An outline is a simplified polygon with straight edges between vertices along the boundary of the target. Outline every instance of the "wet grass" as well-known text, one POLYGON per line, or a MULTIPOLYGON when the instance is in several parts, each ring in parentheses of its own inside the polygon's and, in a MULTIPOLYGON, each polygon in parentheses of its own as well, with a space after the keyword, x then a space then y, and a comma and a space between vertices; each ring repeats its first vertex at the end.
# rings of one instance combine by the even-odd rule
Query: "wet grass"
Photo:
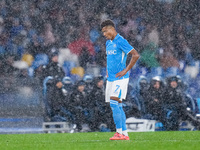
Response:
POLYGON ((92 150, 96 149, 105 150, 115 150, 113 149, 122 150, 129 150, 127 149, 134 150, 200 150, 200 131, 178 131, 176 132, 145 132, 129 133, 131 141, 110 141, 109 138, 115 133, 106 132, 108 133, 101 133, 97 132, 93 133, 76 133, 72 134, 68 133, 52 134, 0 134, 0 150, 27 150, 31 149, 36 150, 92 150))

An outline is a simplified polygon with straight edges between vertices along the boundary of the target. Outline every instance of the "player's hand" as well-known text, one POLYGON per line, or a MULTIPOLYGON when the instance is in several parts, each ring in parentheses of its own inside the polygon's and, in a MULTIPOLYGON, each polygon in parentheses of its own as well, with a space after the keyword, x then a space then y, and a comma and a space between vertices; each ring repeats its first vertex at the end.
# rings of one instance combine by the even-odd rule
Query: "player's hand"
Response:
POLYGON ((124 76, 127 72, 126 70, 122 70, 122 71, 116 74, 116 78, 120 78, 124 76))

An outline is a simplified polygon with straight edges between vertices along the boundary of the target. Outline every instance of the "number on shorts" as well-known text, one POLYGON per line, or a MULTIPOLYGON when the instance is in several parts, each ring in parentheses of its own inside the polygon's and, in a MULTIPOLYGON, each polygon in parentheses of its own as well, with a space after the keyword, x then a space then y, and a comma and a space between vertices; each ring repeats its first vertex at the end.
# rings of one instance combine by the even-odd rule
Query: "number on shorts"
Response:
POLYGON ((120 87, 120 85, 116 85, 117 88, 116 88, 115 92, 117 92, 117 91, 120 87))

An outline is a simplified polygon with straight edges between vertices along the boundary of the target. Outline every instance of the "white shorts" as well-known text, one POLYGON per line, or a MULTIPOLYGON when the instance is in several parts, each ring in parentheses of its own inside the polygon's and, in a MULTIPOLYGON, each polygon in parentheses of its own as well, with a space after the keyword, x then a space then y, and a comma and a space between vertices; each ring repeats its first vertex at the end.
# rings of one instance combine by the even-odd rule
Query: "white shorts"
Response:
POLYGON ((121 101, 123 101, 121 100, 126 98, 128 86, 129 78, 125 78, 127 79, 123 79, 114 81, 109 82, 111 81, 107 81, 106 86, 105 100, 106 102, 110 102, 110 98, 111 96, 116 97, 118 97, 121 101))

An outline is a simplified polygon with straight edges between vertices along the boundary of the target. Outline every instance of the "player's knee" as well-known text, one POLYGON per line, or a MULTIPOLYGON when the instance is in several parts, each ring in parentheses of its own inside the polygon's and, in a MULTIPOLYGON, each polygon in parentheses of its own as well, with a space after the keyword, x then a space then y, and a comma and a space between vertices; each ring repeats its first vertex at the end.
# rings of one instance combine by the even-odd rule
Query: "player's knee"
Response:
POLYGON ((119 103, 123 102, 117 97, 111 96, 110 99, 113 100, 120 102, 119 103))
POLYGON ((119 100, 119 98, 114 96, 111 96, 110 99, 117 101, 119 100))

